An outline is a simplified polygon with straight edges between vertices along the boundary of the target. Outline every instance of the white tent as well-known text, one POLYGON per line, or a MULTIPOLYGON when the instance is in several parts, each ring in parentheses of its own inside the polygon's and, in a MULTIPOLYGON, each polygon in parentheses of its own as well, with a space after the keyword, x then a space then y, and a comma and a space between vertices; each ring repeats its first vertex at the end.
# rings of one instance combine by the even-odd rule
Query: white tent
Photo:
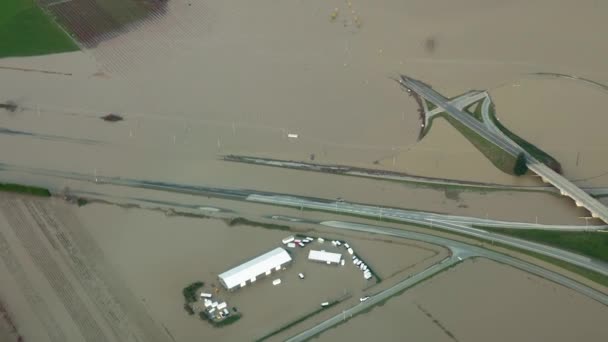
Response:
POLYGON ((338 253, 333 253, 324 251, 310 250, 309 252, 308 259, 310 260, 328 263, 332 263, 336 264, 340 263, 340 261, 342 257, 342 255, 338 253))
POLYGON ((265 275, 269 275, 272 270, 280 270, 282 266, 292 261, 292 259, 285 249, 279 247, 242 264, 219 275, 220 282, 229 290, 239 287, 243 287, 248 282, 250 282, 260 276, 265 275))

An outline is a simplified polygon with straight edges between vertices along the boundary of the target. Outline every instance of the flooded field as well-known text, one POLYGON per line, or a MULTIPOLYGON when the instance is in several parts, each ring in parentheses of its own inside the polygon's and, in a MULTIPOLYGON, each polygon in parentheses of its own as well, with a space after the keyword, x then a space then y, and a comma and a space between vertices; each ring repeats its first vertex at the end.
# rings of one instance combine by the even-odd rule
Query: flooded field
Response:
POLYGON ((584 334, 586 341, 604 341, 608 336, 605 326, 608 322, 608 309, 601 304, 551 282, 525 273, 513 268, 482 259, 467 261, 392 299, 382 306, 322 334, 318 340, 327 341, 359 339, 396 340, 469 341, 572 341, 584 334))
POLYGON ((310 247, 294 250, 294 263, 288 269, 272 276, 284 280, 280 286, 272 286, 269 279, 262 279, 254 285, 232 293, 222 291, 217 295, 243 312, 243 317, 235 326, 215 328, 184 311, 181 289, 193 281, 201 280, 209 284, 217 283, 217 275, 222 272, 279 245, 289 232, 244 226, 228 226, 220 220, 167 217, 163 213, 96 204, 78 208, 55 199, 49 200, 3 195, 1 201, 3 226, 0 236, 2 278, 11 280, 4 282, 0 294, 16 325, 27 339, 42 341, 94 339, 127 341, 142 336, 162 341, 172 338, 179 341, 189 341, 196 337, 248 339, 252 336, 261 336, 319 308, 320 303, 346 297, 346 302, 313 318, 318 321, 325 315, 335 314, 341 305, 352 305, 367 291, 376 291, 445 257, 445 251, 439 247, 407 241, 384 241, 360 237, 336 236, 348 242, 386 282, 375 286, 362 278, 362 273, 349 262, 344 266, 330 266, 306 261, 307 249, 337 249, 330 244, 314 242, 310 247), (306 280, 297 279, 298 272, 306 274, 306 280))
MULTIPOLYGON (((462 215, 485 216, 492 218, 527 221, 538 221, 548 223, 584 223, 578 216, 584 216, 584 210, 576 208, 567 198, 538 193, 492 192, 492 196, 482 193, 424 188, 400 183, 291 170, 285 170, 224 162, 218 159, 220 154, 252 151, 254 147, 247 149, 233 148, 236 139, 230 127, 208 127, 201 125, 178 125, 174 123, 147 122, 136 119, 110 124, 99 119, 64 116, 46 117, 42 115, 19 113, 17 117, 0 119, 0 124, 10 125, 13 134, 0 134, 0 149, 4 151, 2 162, 9 165, 61 171, 69 179, 71 172, 90 176, 92 181, 96 175, 188 184, 251 189, 332 199, 341 197, 349 201, 462 215), (13 146, 19 146, 20 153, 11 153, 13 146), (175 144, 172 135, 165 134, 166 130, 176 134, 175 144), (16 131, 32 133, 30 135, 13 133, 16 131), (540 202, 544 203, 543 207, 534 206, 540 202), (217 140, 222 143, 218 151, 217 140)), ((77 189, 81 185, 66 179, 53 179, 50 184, 39 184, 41 177, 24 173, 16 181, 25 181, 58 189, 70 183, 77 189)), ((294 144, 276 136, 276 139, 247 139, 256 142, 257 146, 268 146, 276 151, 294 144)), ((455 158, 445 154, 446 159, 436 160, 439 166, 436 170, 444 170, 453 161, 454 169, 465 175, 466 167, 455 158)), ((495 170, 492 165, 479 154, 480 165, 489 171, 495 170)), ((533 183, 535 177, 524 177, 520 183, 533 183)), ((104 188, 96 187, 93 191, 104 192, 104 188)), ((455 136, 468 143, 454 131, 455 136)), ((434 135, 433 131, 422 143, 434 135)), ((247 131, 237 127, 237 132, 247 131)))
MULTIPOLYGON (((290 232, 242 226, 230 227, 217 220, 202 220, 174 217, 168 218, 161 214, 137 210, 127 210, 107 206, 94 205, 83 207, 78 213, 112 263, 115 264, 132 288, 137 290, 156 319, 162 323, 177 341, 188 341, 201 336, 212 338, 247 339, 265 334, 318 308, 321 302, 342 297, 345 293, 351 297, 346 303, 356 302, 361 295, 361 290, 369 286, 360 273, 350 262, 344 266, 331 266, 307 262, 305 258, 308 248, 321 248, 317 242, 306 248, 293 250, 295 257, 294 264, 284 271, 275 274, 270 279, 281 278, 283 284, 273 287, 269 279, 263 279, 253 285, 232 293, 222 291, 217 295, 239 309, 244 317, 237 323, 224 329, 213 328, 196 317, 188 316, 182 307, 181 288, 194 281, 200 280, 209 283, 216 283, 218 274, 246 260, 280 245, 280 240, 290 232), (306 279, 301 280, 296 276, 300 271, 306 275, 306 279), (154 275, 165 274, 157 279, 154 275)), ((404 269, 437 254, 435 247, 394 244, 344 238, 349 241, 383 275, 404 269), (398 248, 404 252, 396 264, 394 257, 399 254, 398 248), (379 244, 384 244, 386 248, 378 249, 379 244)), ((326 242, 324 249, 331 251, 332 246, 326 242)))
MULTIPOLYGON (((586 43, 603 48, 601 34, 605 22, 589 20, 590 26, 572 24, 572 16, 594 18, 602 11, 573 2, 563 5, 549 17, 543 15, 551 1, 534 2, 518 1, 500 5, 468 0, 455 5, 417 0, 402 2, 388 0, 372 4, 338 1, 312 1, 295 4, 224 2, 172 0, 167 3, 163 15, 142 23, 86 52, 33 58, 3 59, 0 66, 61 72, 66 75, 1 69, 0 92, 3 100, 18 100, 26 109, 21 115, 41 113, 57 123, 45 126, 44 130, 66 133, 66 125, 55 117, 95 117, 111 112, 124 113, 131 126, 115 133, 109 140, 144 134, 151 121, 166 127, 160 132, 153 130, 148 133, 163 142, 184 141, 183 131, 192 125, 205 124, 213 133, 189 137, 188 141, 199 146, 219 146, 222 152, 246 152, 305 161, 314 154, 318 161, 374 167, 373 161, 382 161, 382 166, 425 175, 507 183, 522 182, 496 170, 451 128, 439 123, 421 144, 415 144, 420 124, 413 99, 407 97, 391 78, 401 72, 427 81, 450 97, 472 88, 494 88, 530 72, 541 71, 567 72, 601 78, 608 73, 599 52, 592 54, 577 54, 579 30, 585 30, 586 43), (553 33, 549 38, 535 24, 539 16, 545 18, 543 27, 553 33), (549 54, 537 41, 550 38, 553 43, 549 54), (283 138, 289 132, 300 134, 297 142, 289 143, 283 138), (216 126, 222 126, 226 134, 218 134, 216 126), (513 28, 513 19, 521 24, 513 28)), ((197 160, 215 158, 216 151, 197 154, 197 160)), ((93 126, 78 132, 85 136, 94 135, 93 126)))
MULTIPOLYGON (((566 176, 582 185, 608 186, 602 107, 607 92, 583 82, 533 77, 534 72, 564 73, 600 81, 608 79, 608 68, 605 62, 608 2, 584 1, 493 1, 383 0, 373 2, 330 0, 290 2, 260 1, 119 0, 55 2, 43 1, 85 47, 85 51, 36 57, 0 59, 0 103, 16 103, 16 111, 0 110, 0 154, 3 167, 22 166, 29 170, 1 172, 0 180, 42 185, 58 191, 67 187, 125 201, 145 199, 200 205, 220 204, 236 211, 244 208, 258 217, 295 210, 211 198, 120 187, 94 182, 98 176, 105 176, 268 191, 462 215, 545 223, 586 223, 579 217, 589 215, 568 199, 547 194, 504 192, 478 193, 415 187, 398 183, 225 163, 218 159, 227 153, 395 170, 423 176, 520 185, 541 185, 535 177, 512 177, 499 171, 447 122, 437 119, 427 137, 418 142, 421 121, 415 103, 393 80, 401 73, 423 80, 450 98, 471 89, 489 89, 503 124, 560 160, 566 176), (125 117, 123 122, 109 123, 99 118, 112 112, 125 117), (74 181, 73 174, 90 175, 90 181, 74 181), (76 13, 92 24, 88 27, 75 20, 76 13), (60 172, 58 178, 40 174, 50 170, 60 172)), ((351 267, 334 269, 299 261, 281 275, 285 283, 276 288, 264 280, 242 292, 222 294, 245 315, 236 325, 217 330, 182 309, 181 288, 196 280, 213 282, 217 274, 278 244, 286 231, 226 225, 221 221, 166 216, 159 212, 92 204, 78 209, 57 199, 43 200, 0 195, 0 280, 0 301, 7 306, 20 333, 29 341, 188 341, 201 338, 248 341, 318 308, 321 301, 350 294, 349 300, 276 337, 282 338, 336 313, 365 293, 362 275, 351 267), (304 282, 296 278, 299 271, 308 274, 304 282)), ((554 284, 481 259, 455 268, 365 314, 321 336, 322 340, 363 339, 460 341, 575 340, 575 332, 586 331, 585 340, 605 340, 606 309, 554 284)), ((420 244, 335 234, 355 245, 385 281, 366 291, 375 291, 445 256, 446 250, 420 244)), ((332 218, 329 213, 301 212, 303 218, 332 218)))

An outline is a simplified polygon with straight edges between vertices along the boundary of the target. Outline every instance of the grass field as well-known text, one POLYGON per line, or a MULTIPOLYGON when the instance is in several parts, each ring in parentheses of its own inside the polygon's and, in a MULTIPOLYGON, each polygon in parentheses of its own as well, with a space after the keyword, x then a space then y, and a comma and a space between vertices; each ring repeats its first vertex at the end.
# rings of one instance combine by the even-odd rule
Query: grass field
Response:
POLYGON ((596 232, 574 232, 554 231, 527 229, 497 229, 483 228, 497 233, 511 236, 545 244, 560 248, 608 262, 608 233, 596 232))
POLYGON ((491 103, 489 113, 490 113, 490 117, 494 124, 507 136, 515 142, 525 150, 531 155, 555 171, 561 173, 562 169, 561 164, 553 157, 531 143, 512 132, 501 123, 496 117, 495 109, 493 104, 491 103))
POLYGON ((454 127, 466 138, 481 152, 492 162, 492 164, 502 171, 508 174, 513 174, 515 162, 515 158, 501 148, 482 137, 466 126, 450 116, 443 113, 437 116, 445 119, 454 127))
POLYGON ((48 16, 37 5, 33 0, 2 0, 0 3, 0 58, 6 57, 27 56, 41 55, 55 53, 65 52, 78 50, 78 47, 66 33, 48 16))
POLYGON ((31 186, 7 183, 0 183, 0 191, 27 194, 44 197, 50 197, 51 193, 47 189, 31 186))

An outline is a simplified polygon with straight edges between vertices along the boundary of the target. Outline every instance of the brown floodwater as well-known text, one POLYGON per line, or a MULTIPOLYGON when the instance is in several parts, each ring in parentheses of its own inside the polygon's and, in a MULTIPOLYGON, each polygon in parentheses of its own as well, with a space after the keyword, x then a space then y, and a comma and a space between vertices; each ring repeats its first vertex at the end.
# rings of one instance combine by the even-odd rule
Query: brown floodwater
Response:
POLYGON ((608 186, 608 161, 606 154, 608 143, 603 129, 608 123, 608 115, 602 109, 608 97, 608 91, 598 86, 581 81, 543 77, 532 78, 528 76, 511 85, 494 90, 491 94, 495 101, 498 115, 504 124, 518 134, 556 158, 562 164, 564 175, 579 185, 590 186, 608 186))
POLYGON ((378 340, 483 341, 572 341, 584 336, 585 341, 604 341, 608 336, 608 331, 604 328, 608 322, 608 309, 603 305, 562 286, 507 266, 483 259, 475 259, 444 272, 392 299, 382 306, 374 309, 322 334, 318 339, 324 341, 373 339, 378 340))
MULTIPOLYGON (((182 307, 181 289, 190 282, 202 280, 209 285, 218 285, 217 278, 218 274, 264 252, 281 245, 281 239, 288 236, 289 232, 242 226, 229 227, 218 219, 196 219, 180 217, 167 217, 161 213, 135 209, 127 210, 112 206, 95 204, 78 209, 76 213, 103 251, 108 260, 144 302, 151 315, 168 330, 177 341, 189 341, 197 337, 246 340, 261 336, 318 308, 321 302, 338 298, 346 293, 353 297, 346 302, 352 305, 370 284, 364 280, 360 271, 355 269, 350 261, 343 267, 311 263, 305 259, 309 248, 339 251, 328 242, 321 244, 314 242, 305 249, 293 249, 294 263, 287 270, 274 274, 270 279, 282 279, 282 285, 273 287, 269 279, 262 279, 253 285, 232 293, 221 290, 217 295, 243 312, 243 318, 235 325, 219 329, 210 326, 196 317, 188 316, 182 307), (297 278, 299 271, 307 275, 303 281, 297 278)), ((357 237, 339 236, 350 243, 352 247, 388 280, 394 271, 403 271, 398 277, 404 277, 437 260, 434 256, 439 254, 442 249, 435 246, 402 240, 386 242, 357 237)), ((322 236, 332 237, 331 233, 322 236)))

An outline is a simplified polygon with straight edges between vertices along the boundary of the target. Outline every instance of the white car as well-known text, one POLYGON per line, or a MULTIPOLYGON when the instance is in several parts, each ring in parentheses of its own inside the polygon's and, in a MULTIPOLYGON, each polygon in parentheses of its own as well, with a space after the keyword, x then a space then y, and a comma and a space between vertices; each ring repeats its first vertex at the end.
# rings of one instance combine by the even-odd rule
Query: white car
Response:
POLYGON ((305 277, 303 273, 299 273, 298 276, 300 279, 304 279, 305 277))
POLYGON ((366 297, 362 297, 359 299, 361 303, 362 302, 363 302, 367 300, 368 298, 369 300, 369 296, 364 296, 366 297))

